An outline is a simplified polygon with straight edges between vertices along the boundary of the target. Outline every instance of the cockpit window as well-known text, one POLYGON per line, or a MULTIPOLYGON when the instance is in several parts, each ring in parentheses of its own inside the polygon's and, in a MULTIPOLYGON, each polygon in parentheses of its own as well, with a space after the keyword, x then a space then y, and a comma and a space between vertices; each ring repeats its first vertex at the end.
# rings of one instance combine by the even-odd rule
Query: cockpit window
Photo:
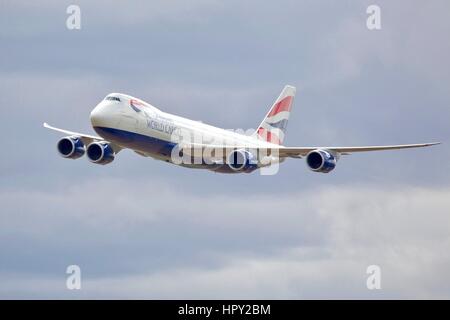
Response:
POLYGON ((107 96, 105 99, 105 100, 116 101, 120 102, 121 101, 120 98, 113 96, 107 96))

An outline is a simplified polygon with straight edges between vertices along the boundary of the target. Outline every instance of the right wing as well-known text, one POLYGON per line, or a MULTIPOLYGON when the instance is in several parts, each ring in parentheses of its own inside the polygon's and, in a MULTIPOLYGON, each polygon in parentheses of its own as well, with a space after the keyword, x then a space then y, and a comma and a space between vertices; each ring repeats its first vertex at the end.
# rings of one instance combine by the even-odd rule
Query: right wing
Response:
POLYGON ((68 135, 80 137, 82 139, 83 143, 87 145, 93 142, 94 141, 103 141, 104 139, 100 137, 83 134, 66 130, 54 127, 46 123, 45 123, 42 125, 46 128, 63 133, 68 135))
MULTIPOLYGON (((84 144, 87 145, 95 141, 107 141, 101 137, 84 134, 80 133, 74 132, 67 130, 54 127, 46 123, 42 125, 46 128, 59 132, 72 136, 75 136, 80 137, 84 144)), ((118 153, 122 148, 116 144, 110 143, 114 151, 114 152, 118 153)))

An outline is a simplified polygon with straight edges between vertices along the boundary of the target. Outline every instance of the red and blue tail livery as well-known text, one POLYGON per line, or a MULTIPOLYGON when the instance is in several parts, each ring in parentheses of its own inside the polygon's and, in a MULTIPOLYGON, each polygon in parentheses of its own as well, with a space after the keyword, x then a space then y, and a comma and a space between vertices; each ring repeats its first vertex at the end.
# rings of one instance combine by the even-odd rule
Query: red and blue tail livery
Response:
POLYGON ((267 142, 279 145, 282 145, 286 134, 286 130, 292 107, 294 98, 296 91, 295 87, 290 86, 286 86, 283 90, 280 95, 271 108, 269 112, 255 133, 254 136, 267 142))

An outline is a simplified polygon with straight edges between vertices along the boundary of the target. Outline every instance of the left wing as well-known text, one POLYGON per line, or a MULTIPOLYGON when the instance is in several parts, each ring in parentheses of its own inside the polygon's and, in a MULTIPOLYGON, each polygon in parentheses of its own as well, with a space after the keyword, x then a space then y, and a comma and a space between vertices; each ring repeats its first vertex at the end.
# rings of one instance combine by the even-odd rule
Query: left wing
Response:
POLYGON ((284 147, 280 148, 279 153, 281 157, 301 157, 306 156, 309 152, 314 150, 321 149, 333 151, 342 155, 346 155, 354 153, 363 152, 375 151, 392 150, 426 147, 440 144, 440 142, 431 142, 433 143, 412 144, 396 145, 374 146, 343 147, 305 147, 301 148, 289 147, 284 147))
POLYGON ((215 153, 216 154, 222 155, 225 160, 230 151, 241 149, 254 150, 258 152, 262 152, 266 155, 278 154, 279 158, 301 158, 305 156, 310 152, 314 150, 328 150, 342 155, 346 155, 354 153, 363 152, 389 150, 393 150, 426 147, 440 144, 440 142, 433 142, 431 143, 395 145, 375 146, 340 147, 287 147, 274 145, 273 147, 263 147, 255 145, 219 145, 197 144, 185 144, 180 146, 184 153, 191 154, 191 155, 202 154, 206 151, 213 152, 213 158, 215 153))

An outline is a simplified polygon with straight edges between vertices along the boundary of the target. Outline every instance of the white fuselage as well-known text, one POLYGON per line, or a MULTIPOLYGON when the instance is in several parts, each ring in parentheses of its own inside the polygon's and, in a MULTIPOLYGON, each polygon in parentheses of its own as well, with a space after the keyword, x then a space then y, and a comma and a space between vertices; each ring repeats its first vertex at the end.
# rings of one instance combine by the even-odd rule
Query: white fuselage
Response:
MULTIPOLYGON (((131 149, 142 155, 172 163, 172 151, 178 143, 195 143, 200 144, 205 143, 215 145, 240 146, 269 148, 275 146, 268 142, 256 139, 255 137, 223 129, 163 112, 155 107, 136 98, 122 94, 110 94, 92 110, 90 117, 93 128, 103 138, 122 147, 131 149)), ((220 163, 213 166, 200 163, 194 163, 188 167, 204 168, 224 172, 229 172, 229 167, 220 163)))

